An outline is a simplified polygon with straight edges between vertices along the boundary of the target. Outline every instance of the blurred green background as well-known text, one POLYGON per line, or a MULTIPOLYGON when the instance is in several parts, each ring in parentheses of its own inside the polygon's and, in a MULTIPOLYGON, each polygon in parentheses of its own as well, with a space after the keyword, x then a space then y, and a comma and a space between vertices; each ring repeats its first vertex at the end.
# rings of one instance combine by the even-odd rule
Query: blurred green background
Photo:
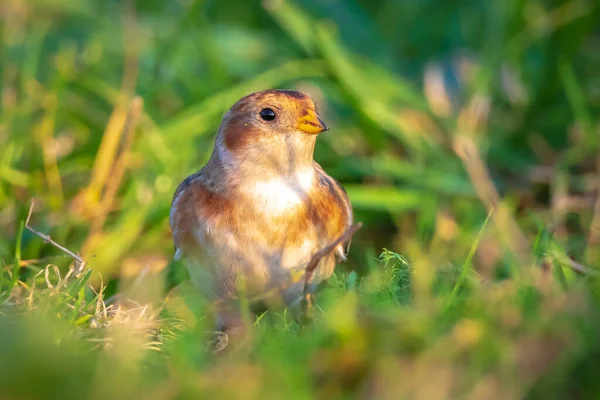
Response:
MULTIPOLYGON (((447 383, 447 371, 429 358, 429 337, 453 328, 460 338, 482 327, 493 336, 494 329, 506 329, 506 338, 481 345, 480 357, 464 359, 458 353, 448 356, 447 365, 467 364, 461 385, 473 384, 472 398, 525 396, 542 373, 525 376, 523 386, 496 392, 495 386, 521 376, 517 367, 493 376, 491 365, 504 365, 497 359, 503 346, 524 346, 502 315, 490 315, 474 329, 470 322, 458 323, 465 316, 487 315, 484 305, 495 303, 469 285, 493 285, 506 278, 519 288, 504 294, 515 301, 526 333, 523 339, 541 347, 532 357, 539 361, 549 340, 545 329, 557 329, 560 343, 573 341, 581 360, 564 356, 558 369, 548 374, 553 395, 591 393, 581 388, 590 382, 580 373, 597 351, 595 327, 555 321, 540 299, 538 281, 527 272, 549 269, 562 298, 575 287, 595 299, 596 281, 591 278, 600 266, 600 3, 595 0, 3 0, 0 4, 0 260, 4 265, 10 310, 21 304, 32 309, 32 282, 55 285, 56 280, 35 275, 50 263, 60 267, 64 274, 71 260, 26 230, 22 237, 18 233, 33 198, 37 201, 31 225, 74 252, 80 252, 90 268, 100 273, 110 296, 142 274, 162 271, 174 255, 167 219, 173 193, 179 182, 207 162, 222 114, 244 94, 269 88, 299 89, 314 98, 331 131, 319 137, 314 158, 347 188, 358 220, 365 224, 354 238, 349 261, 331 285, 340 295, 386 267, 378 257, 384 247, 402 254, 419 273, 411 279, 411 290, 405 283, 405 262, 397 262, 386 295, 401 304, 437 293, 439 302, 426 300, 424 308, 404 309, 397 323, 417 326, 403 337, 409 354, 421 354, 425 370, 447 383), (445 303, 471 288, 462 307, 445 303), (531 312, 531 301, 550 314, 531 312), (569 386, 569 377, 578 376, 578 383, 569 386), (581 328, 573 337, 569 326, 581 328)), ((77 298, 77 285, 57 307, 69 307, 76 332, 98 316, 89 288, 77 298), (73 304, 90 304, 87 314, 73 304)), ((289 354, 261 346, 266 365, 310 353, 318 339, 279 338, 280 333, 264 333, 298 345, 289 347, 289 354)), ((359 350, 345 348, 331 357, 332 365, 351 365, 365 360, 352 358, 359 350)), ((299 372, 293 368, 280 374, 293 390, 313 379, 301 374, 299 382, 284 377, 299 372)), ((396 348, 374 328, 371 337, 384 353, 396 348)), ((228 365, 244 376, 260 374, 247 364, 228 365)), ((355 393, 319 385, 319 396, 355 393)), ((202 368, 192 362, 182 374, 196 374, 202 368)), ((595 306, 576 308, 590 313, 582 320, 595 318, 595 306)), ((23 336, 6 329, 7 343, 23 336)), ((90 379, 79 382, 82 391, 95 373, 79 371, 90 379)), ((100 274, 91 274, 93 286, 99 288, 100 274)), ((136 385, 127 386, 121 394, 129 395, 136 385)), ((65 377, 75 364, 65 364, 65 377)), ((380 365, 384 377, 388 368, 401 368, 380 365)))
MULTIPOLYGON (((127 258, 134 265, 139 257, 165 263, 171 256, 167 217, 172 195, 179 181, 206 163, 221 116, 241 95, 267 88, 294 88, 308 92, 316 100, 333 132, 321 136, 315 156, 325 169, 345 185, 356 209, 356 219, 366 223, 351 257, 356 268, 383 246, 398 249, 410 238, 429 246, 441 228, 443 240, 471 242, 487 212, 457 148, 462 136, 475 146, 491 181, 529 233, 535 235, 541 225, 548 224, 576 260, 584 255, 594 205, 598 125, 594 117, 600 105, 600 42, 597 25, 600 9, 596 1, 294 1, 45 1, 4 1, 2 11, 2 84, 0 196, 0 258, 12 258, 15 230, 34 196, 39 201, 34 225, 73 250, 81 250, 93 269, 118 273, 127 258), (133 103, 138 95, 144 105, 133 103)), ((56 253, 28 235, 23 241, 29 259, 56 253)))

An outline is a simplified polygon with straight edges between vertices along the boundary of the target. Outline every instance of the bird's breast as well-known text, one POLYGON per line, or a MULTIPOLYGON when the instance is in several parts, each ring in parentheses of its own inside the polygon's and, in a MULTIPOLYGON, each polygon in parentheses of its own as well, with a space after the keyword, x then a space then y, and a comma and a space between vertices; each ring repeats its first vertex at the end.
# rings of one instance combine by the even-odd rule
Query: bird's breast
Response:
POLYGON ((257 211, 266 215, 281 216, 287 214, 293 214, 294 209, 299 208, 308 201, 313 190, 315 182, 315 174, 313 169, 298 172, 289 176, 279 176, 262 179, 259 178, 242 186, 241 193, 252 206, 257 211))

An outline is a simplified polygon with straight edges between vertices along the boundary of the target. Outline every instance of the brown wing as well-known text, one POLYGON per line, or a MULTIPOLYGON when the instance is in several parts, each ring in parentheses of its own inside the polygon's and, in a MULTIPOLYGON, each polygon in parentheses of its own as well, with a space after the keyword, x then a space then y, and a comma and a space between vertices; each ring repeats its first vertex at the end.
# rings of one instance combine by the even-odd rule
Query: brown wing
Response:
POLYGON ((206 227, 207 224, 214 223, 221 216, 227 214, 232 209, 234 205, 233 201, 222 193, 215 189, 215 182, 201 170, 200 171, 186 178, 179 186, 175 192, 170 213, 170 224, 176 249, 181 249, 182 246, 190 245, 194 248, 198 247, 198 230, 206 227))
POLYGON ((189 176, 182 181, 175 191, 172 202, 169 219, 176 252, 175 257, 177 259, 181 257, 180 250, 183 244, 187 241, 189 242, 195 228, 194 223, 197 221, 198 203, 199 198, 202 197, 205 191, 202 179, 202 170, 189 176))
MULTIPOLYGON (((329 175, 315 162, 315 167, 318 174, 318 181, 320 186, 325 189, 332 206, 342 211, 342 227, 337 233, 337 237, 333 238, 333 240, 342 235, 353 223, 353 212, 351 204, 346 191, 340 183, 329 175)), ((350 239, 335 251, 340 259, 345 260, 347 254, 350 248, 351 242, 350 239)))

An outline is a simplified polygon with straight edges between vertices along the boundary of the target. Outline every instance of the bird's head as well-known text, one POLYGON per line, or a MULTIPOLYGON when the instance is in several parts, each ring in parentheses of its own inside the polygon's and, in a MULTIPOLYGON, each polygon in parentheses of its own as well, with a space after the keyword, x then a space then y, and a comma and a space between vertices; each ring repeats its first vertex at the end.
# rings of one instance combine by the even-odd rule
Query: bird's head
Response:
POLYGON ((312 161, 315 141, 318 134, 329 129, 317 113, 314 102, 306 95, 297 91, 279 90, 268 90, 250 94, 237 101, 225 115, 219 129, 216 145, 236 159, 242 159, 255 162, 259 162, 271 160, 275 162, 284 164, 293 162, 300 163, 312 161))

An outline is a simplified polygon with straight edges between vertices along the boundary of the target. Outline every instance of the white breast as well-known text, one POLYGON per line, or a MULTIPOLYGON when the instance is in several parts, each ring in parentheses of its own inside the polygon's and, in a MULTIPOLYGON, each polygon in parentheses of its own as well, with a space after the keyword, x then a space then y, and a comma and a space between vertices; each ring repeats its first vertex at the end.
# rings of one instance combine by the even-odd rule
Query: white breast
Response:
POLYGON ((314 184, 315 178, 314 170, 310 169, 311 170, 301 171, 295 174, 291 177, 280 177, 258 180, 249 188, 249 193, 257 203, 261 203, 262 206, 256 208, 272 215, 277 215, 288 211, 298 206, 307 199, 310 192, 314 184))

